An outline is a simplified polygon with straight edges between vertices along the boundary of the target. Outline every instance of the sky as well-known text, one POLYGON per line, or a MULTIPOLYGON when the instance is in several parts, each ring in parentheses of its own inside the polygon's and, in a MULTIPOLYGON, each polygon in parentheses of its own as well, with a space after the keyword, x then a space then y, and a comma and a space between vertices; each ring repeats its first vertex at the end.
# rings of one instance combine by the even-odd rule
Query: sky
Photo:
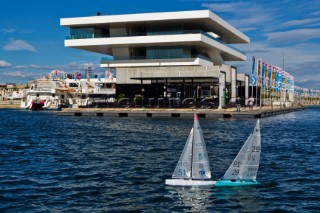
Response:
POLYGON ((52 69, 57 69, 72 73, 77 72, 83 72, 89 66, 93 68, 94 73, 103 73, 103 69, 99 67, 100 60, 103 55, 70 48, 64 46, 64 40, 69 34, 69 29, 60 26, 60 18, 95 16, 99 11, 103 15, 174 11, 197 10, 209 9, 216 14, 242 32, 250 38, 250 44, 240 44, 235 46, 247 53, 247 61, 241 62, 228 62, 226 63, 237 67, 239 73, 251 74, 252 60, 253 55, 257 59, 263 59, 268 63, 282 68, 295 77, 295 85, 306 88, 320 89, 320 0, 270 0, 266 1, 242 0, 229 1, 224 0, 98 0, 11 0, 2 2, 0 9, 0 83, 24 83, 48 74, 52 69))

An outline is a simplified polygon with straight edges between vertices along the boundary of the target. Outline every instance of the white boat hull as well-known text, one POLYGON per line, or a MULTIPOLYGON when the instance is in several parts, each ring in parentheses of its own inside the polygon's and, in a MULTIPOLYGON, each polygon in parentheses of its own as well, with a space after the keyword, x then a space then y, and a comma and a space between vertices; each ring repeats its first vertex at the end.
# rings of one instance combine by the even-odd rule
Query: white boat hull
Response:
POLYGON ((165 182, 166 185, 179 186, 208 186, 212 185, 212 186, 216 184, 216 181, 202 180, 197 180, 175 179, 166 179, 165 182))

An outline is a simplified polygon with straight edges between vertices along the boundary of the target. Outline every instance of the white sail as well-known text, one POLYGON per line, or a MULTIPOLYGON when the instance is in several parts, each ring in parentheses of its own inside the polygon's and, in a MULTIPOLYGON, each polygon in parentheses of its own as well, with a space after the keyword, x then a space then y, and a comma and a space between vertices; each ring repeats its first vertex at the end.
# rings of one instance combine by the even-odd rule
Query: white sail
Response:
POLYGON ((225 174, 223 178, 224 179, 237 180, 235 179, 248 180, 255 180, 256 178, 260 160, 261 146, 260 124, 258 120, 254 130, 253 134, 250 134, 250 135, 245 143, 234 160, 225 174))
POLYGON ((193 132, 193 127, 190 132, 189 136, 187 140, 182 153, 174 171, 172 178, 191 178, 191 166, 192 150, 193 132))
POLYGON ((184 148, 177 165, 171 179, 166 179, 165 183, 168 185, 191 186, 200 186, 204 185, 208 186, 216 184, 216 181, 207 180, 211 178, 211 173, 210 169, 208 156, 205 143, 203 138, 202 131, 198 120, 197 113, 194 116, 194 124, 192 128, 184 148))
POLYGON ((193 150, 192 171, 192 179, 209 179, 211 178, 211 174, 208 156, 205 143, 202 132, 197 116, 195 115, 193 131, 194 131, 193 150))

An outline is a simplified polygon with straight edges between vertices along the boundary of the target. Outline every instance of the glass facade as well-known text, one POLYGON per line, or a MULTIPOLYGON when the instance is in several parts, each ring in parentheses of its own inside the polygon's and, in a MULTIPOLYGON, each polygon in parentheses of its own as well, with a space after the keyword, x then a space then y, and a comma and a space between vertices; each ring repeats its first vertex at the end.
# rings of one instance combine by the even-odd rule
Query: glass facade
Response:
MULTIPOLYGON (((118 32, 114 30, 110 32, 110 25, 93 26, 81 27, 76 27, 70 28, 70 39, 102 38, 115 37, 145 36, 166 35, 196 34, 200 34, 204 35, 237 51, 243 54, 246 54, 231 45, 224 43, 221 38, 217 38, 206 32, 199 29, 195 29, 192 25, 185 26, 182 24, 161 25, 152 23, 154 24, 138 24, 132 25, 128 24, 122 27, 114 29, 123 29, 118 32)), ((210 58, 206 52, 194 46, 168 46, 166 47, 163 46, 159 47, 141 47, 129 48, 129 56, 130 60, 149 59, 163 59, 186 58, 195 58, 199 57, 208 60, 210 58)), ((114 59, 120 60, 118 57, 114 59)))
POLYGON ((146 56, 147 59, 160 59, 179 58, 190 58, 191 56, 190 51, 190 47, 148 47, 146 50, 147 55, 146 56))
MULTIPOLYGON (((201 30, 185 30, 181 27, 170 27, 169 29, 162 27, 154 27, 150 26, 146 28, 144 27, 136 28, 138 27, 128 27, 125 32, 125 34, 122 33, 120 34, 113 33, 111 37, 110 33, 109 28, 104 27, 104 28, 93 27, 77 28, 70 28, 70 37, 67 37, 67 39, 78 39, 97 38, 120 37, 140 36, 144 36, 149 35, 147 36, 158 35, 170 35, 193 34, 201 34, 206 36, 210 38, 243 54, 246 54, 242 51, 241 51, 233 46, 226 43, 221 40, 221 38, 216 38, 208 33, 201 30)), ((168 47, 161 50, 154 48, 153 51, 150 47, 147 51, 148 58, 152 58, 151 55, 157 55, 161 58, 165 58, 166 55, 170 54, 183 56, 185 52, 185 47, 184 49, 178 48, 172 48, 172 50, 168 50, 168 47)), ((138 56, 140 54, 133 54, 138 56)))
POLYGON ((90 38, 94 38, 94 29, 89 27, 87 28, 72 28, 70 29, 70 33, 71 39, 75 39, 90 38))
POLYGON ((82 28, 76 27, 78 28, 70 28, 70 38, 68 39, 82 39, 95 38, 110 37, 109 29, 108 28, 90 27, 80 27, 82 28))
MULTIPOLYGON (((168 47, 145 47, 129 48, 130 55, 129 60, 142 60, 163 59, 176 59, 201 58, 210 61, 212 61, 208 55, 205 51, 201 50, 201 52, 194 46, 172 46, 168 47)), ((106 57, 101 58, 101 62, 106 61, 122 60, 121 58, 117 57, 110 56, 106 56, 106 57)))

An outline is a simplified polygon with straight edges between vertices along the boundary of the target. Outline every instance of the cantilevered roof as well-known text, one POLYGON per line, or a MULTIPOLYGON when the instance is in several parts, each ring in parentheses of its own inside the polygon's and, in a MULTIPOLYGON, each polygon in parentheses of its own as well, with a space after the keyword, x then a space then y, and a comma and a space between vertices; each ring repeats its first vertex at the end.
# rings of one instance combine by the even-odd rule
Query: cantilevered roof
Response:
POLYGON ((67 27, 80 27, 100 25, 126 24, 143 23, 169 23, 177 23, 177 22, 189 25, 194 27, 197 26, 202 30, 209 32, 213 32, 220 36, 224 42, 229 43, 248 43, 251 41, 248 37, 231 25, 209 10, 198 10, 194 11, 169 12, 153 13, 132 14, 122 15, 115 15, 93 16, 88 17, 68 18, 64 18, 60 19, 60 25, 67 27))

